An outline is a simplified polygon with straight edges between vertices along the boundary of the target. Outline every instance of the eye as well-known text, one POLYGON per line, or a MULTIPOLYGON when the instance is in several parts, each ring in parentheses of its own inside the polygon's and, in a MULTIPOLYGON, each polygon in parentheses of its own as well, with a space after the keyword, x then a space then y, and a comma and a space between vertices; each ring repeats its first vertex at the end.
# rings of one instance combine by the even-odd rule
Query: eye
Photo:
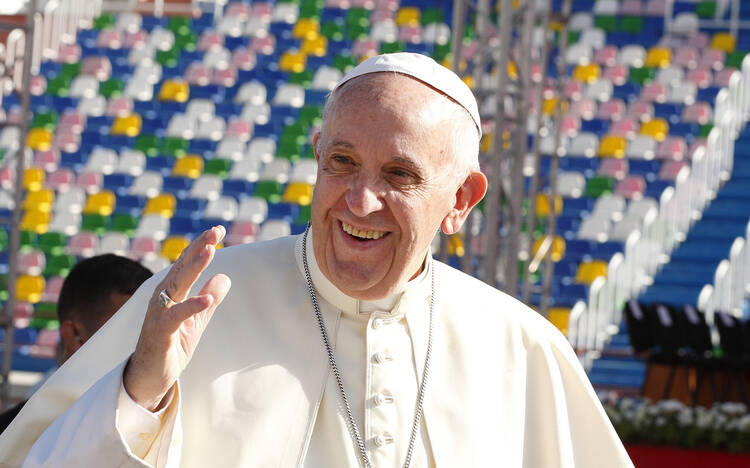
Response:
POLYGON ((343 165, 349 165, 354 163, 352 159, 350 157, 343 155, 336 154, 331 157, 331 161, 336 164, 343 165))

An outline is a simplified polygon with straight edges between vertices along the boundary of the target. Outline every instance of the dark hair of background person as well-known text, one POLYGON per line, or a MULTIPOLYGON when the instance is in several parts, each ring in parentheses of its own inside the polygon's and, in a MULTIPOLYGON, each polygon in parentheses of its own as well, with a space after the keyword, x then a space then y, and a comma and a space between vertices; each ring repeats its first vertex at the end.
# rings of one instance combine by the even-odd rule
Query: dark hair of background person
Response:
POLYGON ((90 336, 111 316, 114 303, 120 298, 124 299, 117 308, 130 296, 134 293, 143 282, 152 276, 151 271, 134 261, 127 258, 111 254, 105 254, 82 260, 76 264, 66 278, 62 287, 57 304, 57 312, 60 323, 69 320, 78 322, 85 327, 90 336))

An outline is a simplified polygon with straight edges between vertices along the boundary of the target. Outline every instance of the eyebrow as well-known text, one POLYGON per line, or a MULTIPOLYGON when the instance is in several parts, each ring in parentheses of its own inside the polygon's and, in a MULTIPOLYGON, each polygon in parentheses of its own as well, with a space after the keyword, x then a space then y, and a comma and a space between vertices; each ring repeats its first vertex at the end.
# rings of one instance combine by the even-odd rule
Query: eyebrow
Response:
MULTIPOLYGON (((406 166, 410 169, 420 174, 424 171, 422 165, 412 159, 406 157, 400 156, 395 156, 391 161, 406 166)), ((331 143, 331 147, 343 147, 349 149, 355 149, 355 146, 349 142, 344 140, 335 140, 331 143)))

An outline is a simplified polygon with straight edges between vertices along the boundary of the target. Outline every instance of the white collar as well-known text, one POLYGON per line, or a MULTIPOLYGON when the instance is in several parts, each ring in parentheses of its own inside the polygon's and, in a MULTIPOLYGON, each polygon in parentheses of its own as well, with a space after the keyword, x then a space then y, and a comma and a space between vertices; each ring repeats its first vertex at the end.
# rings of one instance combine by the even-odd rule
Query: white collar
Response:
MULTIPOLYGON (((312 246, 312 230, 309 230, 307 245, 307 260, 311 278, 314 286, 320 296, 343 313, 352 315, 365 314, 376 311, 383 311, 389 313, 394 313, 402 297, 412 292, 423 291, 429 292, 430 284, 426 280, 432 268, 432 255, 426 255, 425 266, 420 274, 405 285, 401 291, 377 300, 360 300, 347 295, 339 289, 322 273, 316 260, 312 246)), ((305 275, 302 259, 302 242, 304 235, 299 235, 295 245, 295 256, 300 270, 303 276, 305 275)))

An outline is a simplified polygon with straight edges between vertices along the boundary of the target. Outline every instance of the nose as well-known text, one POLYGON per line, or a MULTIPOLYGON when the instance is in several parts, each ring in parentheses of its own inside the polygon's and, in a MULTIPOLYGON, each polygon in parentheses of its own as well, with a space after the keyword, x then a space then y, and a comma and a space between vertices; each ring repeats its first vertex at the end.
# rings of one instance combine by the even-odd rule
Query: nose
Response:
POLYGON ((359 217, 365 217, 370 214, 383 209, 383 202, 375 188, 365 181, 357 180, 349 189, 346 196, 346 201, 349 209, 352 214, 359 217))

